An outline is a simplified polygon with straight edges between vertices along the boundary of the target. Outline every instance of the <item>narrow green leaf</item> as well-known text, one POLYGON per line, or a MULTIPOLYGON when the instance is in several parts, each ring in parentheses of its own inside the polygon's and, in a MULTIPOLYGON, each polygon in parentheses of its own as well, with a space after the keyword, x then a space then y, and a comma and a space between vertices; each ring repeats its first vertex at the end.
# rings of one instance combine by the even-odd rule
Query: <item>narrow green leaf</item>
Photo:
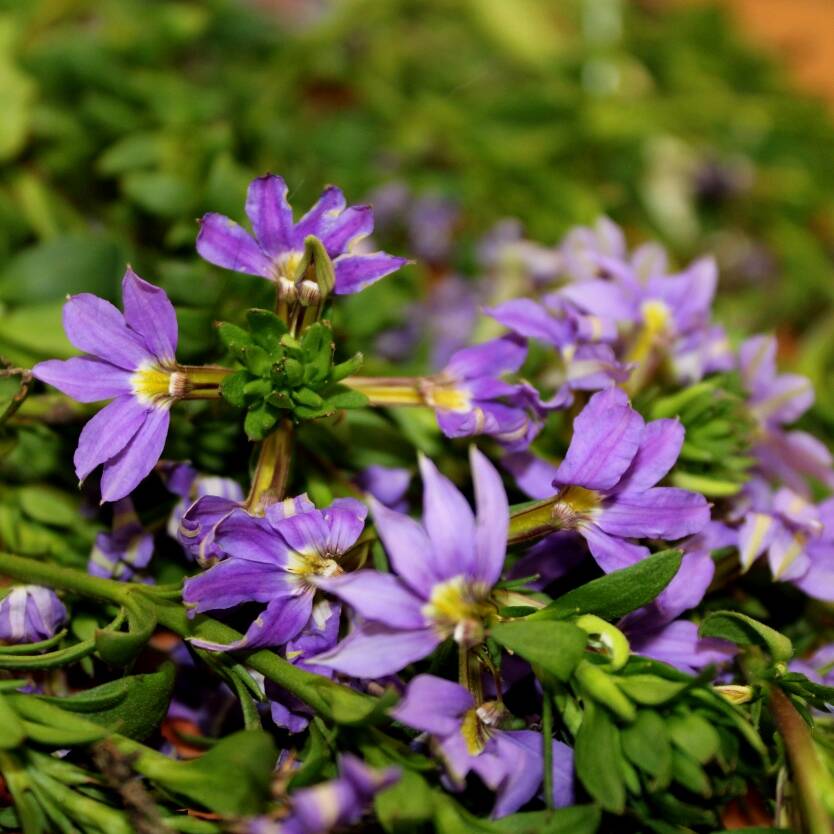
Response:
POLYGON ((766 648, 775 662, 787 662, 793 655, 793 646, 790 639, 768 626, 740 612, 728 611, 719 611, 708 615, 701 624, 699 632, 702 637, 712 637, 724 639, 741 646, 756 644, 766 648))

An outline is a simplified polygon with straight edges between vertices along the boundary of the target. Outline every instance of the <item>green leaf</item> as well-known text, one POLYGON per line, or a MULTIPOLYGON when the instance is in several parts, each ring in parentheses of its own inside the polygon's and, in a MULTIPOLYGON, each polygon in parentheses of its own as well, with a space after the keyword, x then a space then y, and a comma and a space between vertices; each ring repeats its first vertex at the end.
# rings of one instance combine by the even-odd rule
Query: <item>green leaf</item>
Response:
POLYGON ((338 382, 347 377, 356 374, 361 368, 364 363, 364 357, 362 353, 358 353, 349 359, 341 363, 337 364, 332 368, 330 376, 331 381, 338 382))
MULTIPOLYGON (((434 796, 425 779, 414 771, 403 770, 400 779, 388 789, 377 794, 374 799, 374 811, 385 832, 400 832, 413 830, 417 826, 431 819, 434 809, 434 796)), ((376 766, 383 766, 383 762, 370 762, 376 766)))
POLYGON ((246 406, 246 398, 245 387, 252 378, 246 370, 240 370, 224 378, 220 384, 220 392, 223 398, 231 405, 235 407, 242 408, 246 406))
POLYGON ((644 674, 618 676, 614 679, 623 692, 637 703, 647 705, 657 705, 665 703, 673 699, 688 687, 689 683, 683 682, 671 681, 654 675, 644 674))
POLYGON ((671 778, 672 768, 672 750, 668 732, 665 723, 658 713, 648 710, 641 710, 632 724, 621 730, 621 740, 623 753, 634 765, 654 778, 653 789, 667 786, 671 778))
POLYGON ((95 635, 95 647, 100 657, 108 664, 119 666, 125 666, 131 663, 153 635, 157 623, 155 606, 151 602, 133 594, 131 598, 124 606, 127 611, 128 631, 124 632, 111 629, 99 629, 95 635))
POLYGON ((286 324, 273 312, 263 309, 254 308, 247 311, 246 315, 252 337, 257 344, 273 357, 282 352, 281 345, 281 338, 288 333, 286 324))
POLYGON ((709 614, 700 625, 699 634, 703 637, 713 637, 727 640, 741 646, 756 644, 765 647, 775 662, 787 662, 793 655, 793 646, 790 639, 766 625, 742 613, 731 611, 720 611, 709 614))
POLYGON ((682 554, 677 550, 666 550, 657 553, 627 568, 613 572, 590 582, 560 597, 532 617, 536 619, 557 619, 575 614, 592 613, 609 620, 617 619, 649 603, 669 584, 679 570, 682 554))
POLYGON ((570 807, 551 810, 517 813, 492 822, 491 826, 494 830, 511 834, 595 834, 601 821, 601 811, 597 805, 576 805, 570 807))
POLYGON ((22 509, 29 517, 42 523, 57 527, 70 528, 77 527, 79 520, 79 503, 77 499, 56 488, 45 485, 22 486, 17 494, 22 509))
POLYGON ((344 386, 336 386, 330 389, 326 396, 326 403, 328 408, 333 410, 342 409, 351 409, 362 408, 368 406, 369 400, 367 396, 361 392, 344 386))
POLYGON ((528 661, 539 666, 562 681, 567 681, 582 658, 587 642, 587 636, 582 630, 571 624, 563 622, 535 622, 528 620, 494 624, 490 631, 490 635, 497 643, 528 661))
POLYGON ((328 377, 332 363, 333 347, 332 334, 329 328, 318 321, 306 329, 301 341, 301 347, 304 358, 305 370, 305 380, 309 383, 324 382, 328 377))
POLYGON ((195 203, 196 193, 193 184, 183 177, 162 171, 134 171, 124 175, 121 180, 122 190, 133 202, 149 213, 164 218, 180 218, 190 213, 195 203))
POLYGON ((302 383, 304 379, 304 366, 299 360, 288 357, 283 360, 282 366, 283 372, 286 376, 287 384, 291 387, 296 387, 302 383))
POLYGON ((578 777, 587 791, 605 810, 618 814, 623 813, 625 806, 625 785, 619 764, 622 759, 617 729, 606 712, 590 702, 586 706, 584 717, 576 738, 575 749, 575 766, 578 777))
POLYGON ((324 406, 324 401, 318 393, 308 387, 304 387, 292 391, 292 397, 295 402, 313 409, 320 409, 324 406))
POLYGON ((244 329, 228 322, 220 322, 217 327, 218 335, 222 342, 233 354, 239 358, 243 357, 245 349, 253 344, 252 335, 244 329))
POLYGON ((709 778, 701 765, 697 760, 680 750, 674 749, 672 753, 672 772, 674 780, 691 792, 707 798, 711 796, 712 790, 709 778))
POLYGON ((270 375, 273 363, 270 355, 262 348, 252 343, 243 350, 242 362, 253 375, 257 377, 266 377, 270 375))
POLYGON ((249 439, 254 441, 263 440, 272 429, 277 421, 279 414, 278 410, 273 406, 264 402, 253 407, 248 410, 244 421, 244 429, 249 439))
POLYGON ((701 764, 705 764, 717 756, 721 746, 719 734, 711 722, 697 712, 687 712, 674 715, 667 719, 667 724, 673 744, 701 764))
POLYGON ((0 693, 0 750, 8 750, 13 749, 21 745, 26 737, 26 733, 23 724, 18 715, 6 699, 0 693))
POLYGON ((68 711, 82 714, 91 721, 119 734, 138 740, 143 740, 152 734, 165 717, 174 686, 174 665, 166 662, 155 673, 127 676, 71 696, 56 698, 42 696, 41 699, 54 704, 68 711))

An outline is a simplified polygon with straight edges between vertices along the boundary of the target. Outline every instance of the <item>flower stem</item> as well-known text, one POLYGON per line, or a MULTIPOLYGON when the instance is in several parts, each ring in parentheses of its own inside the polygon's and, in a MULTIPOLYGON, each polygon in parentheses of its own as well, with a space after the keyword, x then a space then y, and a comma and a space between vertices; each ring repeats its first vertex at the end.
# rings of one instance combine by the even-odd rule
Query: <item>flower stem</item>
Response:
POLYGON ((831 791, 831 780, 819 758, 807 725, 788 697, 777 685, 770 688, 770 708, 779 732, 784 742, 796 786, 804 829, 807 834, 832 834, 834 827, 822 797, 831 791))
POLYGON ((282 500, 285 496, 289 477, 292 454, 292 445, 293 427, 290 420, 286 420, 262 442, 245 507, 252 512, 262 512, 266 505, 282 500))
POLYGON ((546 686, 542 694, 542 726, 544 771, 543 772, 544 790, 546 807, 552 810, 554 801, 553 792, 553 710, 552 695, 546 686))
POLYGON ((351 376, 342 380, 342 384, 366 395, 372 406, 420 406, 427 405, 423 392, 423 377, 373 377, 351 376))
POLYGON ((540 501, 532 502, 522 506, 511 513, 508 534, 508 546, 528 541, 557 531, 562 528, 558 518, 553 511, 558 498, 555 494, 553 497, 540 501))

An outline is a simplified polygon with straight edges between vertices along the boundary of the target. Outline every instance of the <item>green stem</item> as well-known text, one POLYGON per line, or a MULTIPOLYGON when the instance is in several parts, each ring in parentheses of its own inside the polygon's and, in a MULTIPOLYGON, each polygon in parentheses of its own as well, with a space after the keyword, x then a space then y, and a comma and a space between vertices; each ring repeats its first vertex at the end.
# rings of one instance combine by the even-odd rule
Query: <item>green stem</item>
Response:
POLYGON ((553 511, 557 500, 556 494, 551 498, 527 504, 511 513, 508 534, 508 545, 519 544, 557 531, 562 528, 553 511))
POLYGON ((831 780, 820 760, 807 725, 786 694, 777 685, 770 688, 770 708, 778 730, 783 739, 797 790, 805 834, 832 834, 834 826, 822 798, 830 789, 831 780))
POLYGON ((542 700, 542 735, 543 739, 544 783, 545 802, 548 809, 553 808, 553 719, 553 709, 552 696, 548 688, 544 688, 542 700))
POLYGON ((284 420, 281 425, 264 440, 261 446, 245 507, 250 512, 262 512, 268 503, 283 500, 285 495, 289 478, 292 452, 293 424, 288 420, 284 420))

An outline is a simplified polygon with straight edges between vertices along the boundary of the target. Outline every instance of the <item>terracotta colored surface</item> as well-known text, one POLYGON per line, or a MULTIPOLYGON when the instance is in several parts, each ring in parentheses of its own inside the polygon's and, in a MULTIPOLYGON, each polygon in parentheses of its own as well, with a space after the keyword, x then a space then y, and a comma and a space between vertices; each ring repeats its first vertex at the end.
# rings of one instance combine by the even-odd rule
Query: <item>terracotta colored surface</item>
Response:
POLYGON ((745 31, 781 56, 790 68, 797 82, 810 92, 824 97, 834 107, 834 0, 717 0, 720 4, 730 7, 739 18, 745 31))

